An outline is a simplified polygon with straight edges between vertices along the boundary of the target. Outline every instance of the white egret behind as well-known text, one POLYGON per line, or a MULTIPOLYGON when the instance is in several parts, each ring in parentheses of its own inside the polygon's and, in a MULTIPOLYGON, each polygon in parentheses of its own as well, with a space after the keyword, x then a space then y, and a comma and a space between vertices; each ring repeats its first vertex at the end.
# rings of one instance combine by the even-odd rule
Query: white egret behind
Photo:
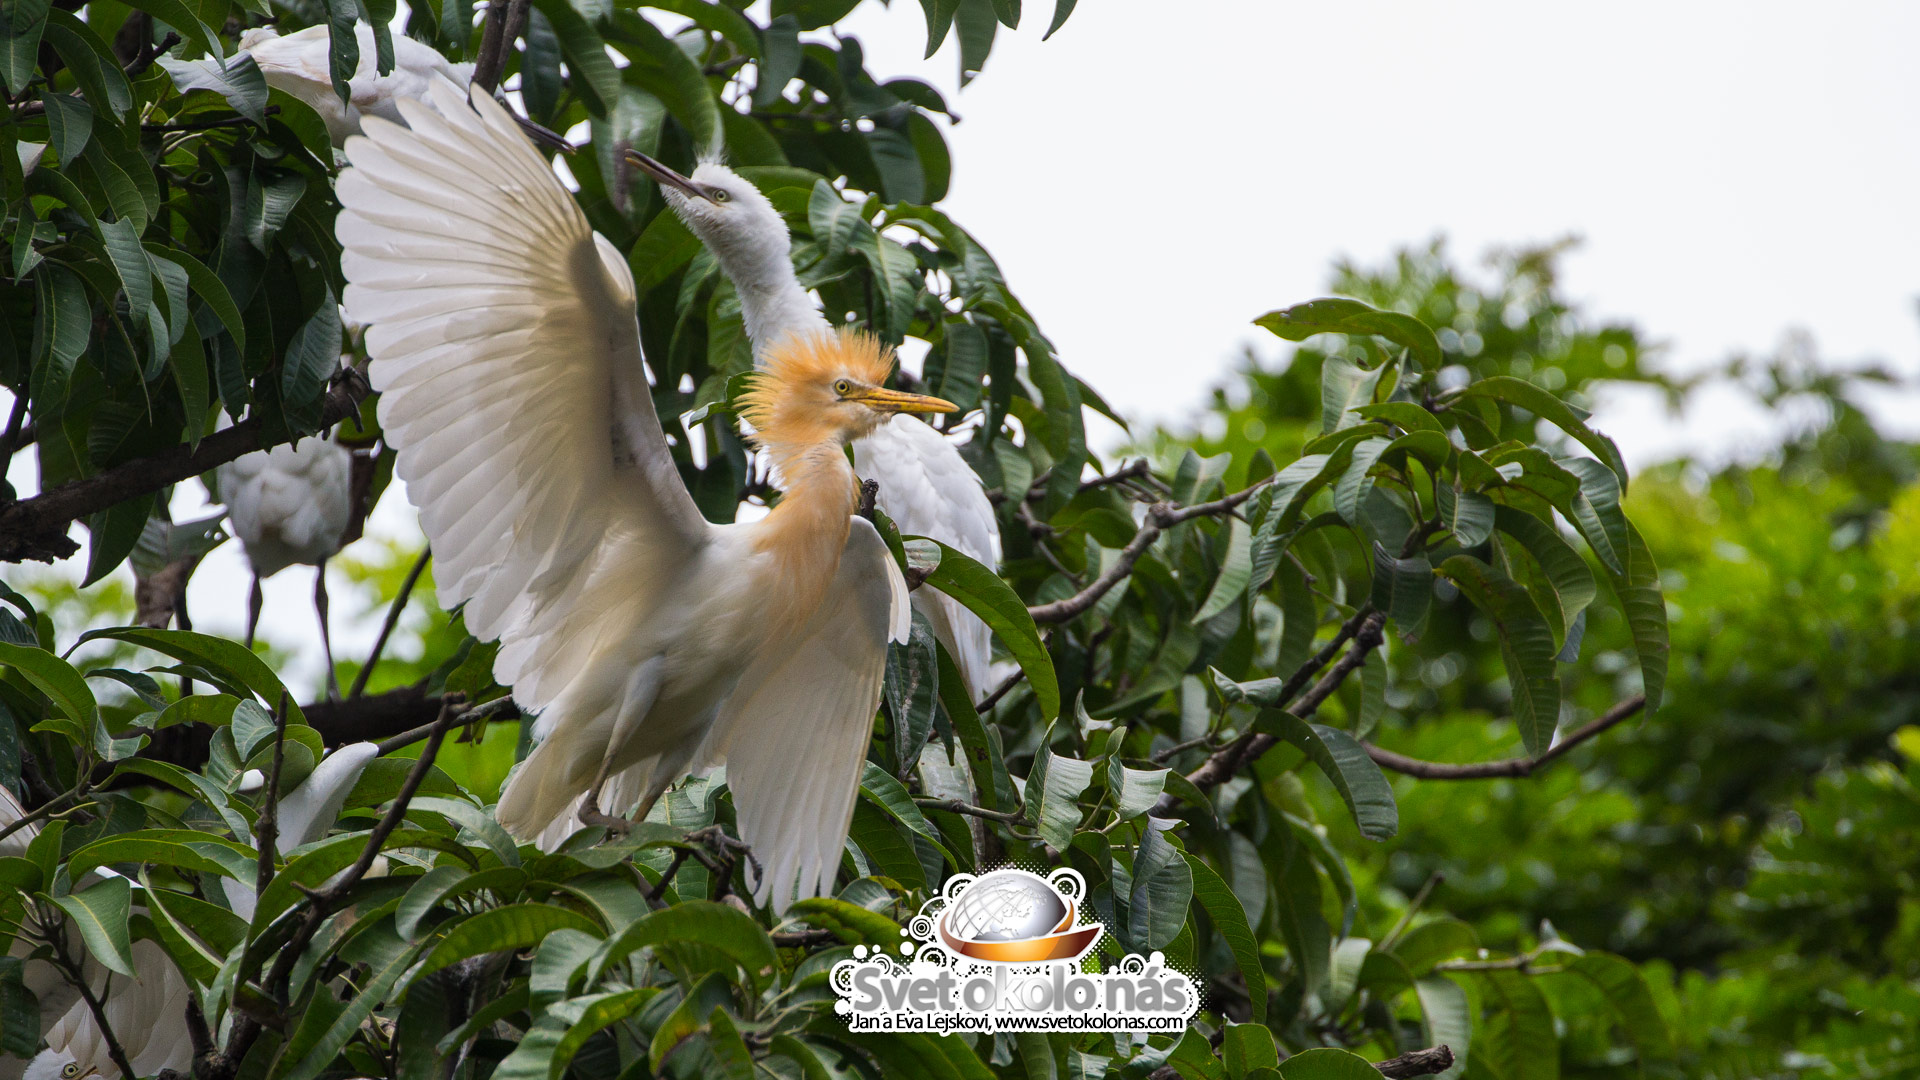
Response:
MULTIPOLYGON (((786 337, 823 332, 829 325, 807 290, 800 285, 792 263, 790 235, 784 219, 757 187, 719 162, 702 162, 688 178, 644 154, 629 152, 629 159, 659 184, 669 206, 712 252, 739 295, 744 324, 761 367, 786 337)), ((904 533, 934 538, 990 567, 998 566, 998 529, 994 511, 978 477, 952 444, 930 425, 912 417, 896 417, 854 443, 856 473, 878 483, 878 504, 904 533)), ((934 589, 917 590, 911 599, 955 661, 975 702, 991 691, 991 645, 988 627, 958 602, 934 589)))
POLYGON ((643 810, 684 772, 725 762, 742 836, 764 868, 754 894, 777 909, 832 887, 880 695, 887 639, 903 640, 909 624, 905 581, 874 527, 854 514, 858 488, 843 447, 898 413, 952 411, 951 403, 884 388, 892 357, 870 334, 825 332, 791 338, 773 351, 746 408, 786 493, 764 520, 718 526, 702 519, 677 470, 647 389, 627 259, 592 229, 566 189, 496 101, 436 81, 432 107, 400 101, 407 129, 374 118, 345 147, 352 166, 338 182, 346 309, 365 334, 383 430, 435 554, 437 587, 477 637, 501 639, 493 673, 537 719, 538 745, 508 780, 496 815, 519 838, 537 837, 579 801, 581 821, 621 828, 627 823, 600 811, 602 787, 621 773, 643 810))
POLYGON ((464 85, 472 76, 474 64, 451 62, 432 48, 403 34, 392 34, 394 68, 388 75, 379 75, 373 30, 363 22, 354 27, 359 47, 359 63, 348 84, 349 101, 343 102, 333 89, 330 70, 331 52, 329 29, 324 23, 283 36, 273 27, 252 28, 241 35, 240 48, 252 56, 270 86, 290 94, 315 109, 325 123, 335 147, 360 130, 362 117, 371 115, 399 121, 398 97, 423 98, 432 77, 443 76, 464 85))
POLYGON ((339 696, 331 649, 328 596, 325 583, 326 562, 340 550, 352 513, 351 487, 352 453, 338 444, 318 437, 245 455, 217 469, 219 495, 226 506, 232 531, 240 540, 254 576, 250 592, 245 644, 252 647, 262 604, 261 581, 296 563, 316 567, 314 602, 319 621, 329 692, 339 696))

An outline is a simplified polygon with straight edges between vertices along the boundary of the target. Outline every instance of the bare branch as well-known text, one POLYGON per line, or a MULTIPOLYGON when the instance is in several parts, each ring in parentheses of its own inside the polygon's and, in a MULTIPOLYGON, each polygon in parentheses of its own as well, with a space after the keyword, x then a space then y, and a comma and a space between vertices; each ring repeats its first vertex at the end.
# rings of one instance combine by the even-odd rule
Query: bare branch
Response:
MULTIPOLYGON (((0 562, 31 560, 50 562, 77 552, 79 546, 65 535, 71 522, 197 475, 256 450, 267 449, 289 440, 268 440, 257 417, 205 437, 196 448, 183 443, 0 508, 0 562)), ((363 378, 353 372, 337 380, 324 399, 320 416, 323 429, 357 412, 361 401, 370 393, 363 378)))
POLYGON ((388 611, 382 627, 366 661, 357 675, 347 696, 349 700, 361 697, 372 672, 377 665, 404 609, 414 587, 431 558, 431 546, 424 548, 403 582, 388 611))
POLYGON ((484 22, 482 40, 477 56, 472 82, 491 94, 495 90, 504 71, 507 59, 527 21, 527 0, 490 0, 484 22))
POLYGON ((278 835, 277 809, 278 789, 282 774, 287 723, 288 697, 283 690, 274 716, 275 726, 274 751, 271 772, 265 787, 264 799, 255 832, 258 855, 255 886, 255 896, 263 894, 273 878, 278 835))
POLYGON ((1374 1067, 1386 1077, 1401 1080, 1407 1078, 1438 1074, 1454 1065, 1455 1057, 1449 1046, 1443 1044, 1434 1047, 1409 1052, 1387 1060, 1374 1063, 1374 1067))
POLYGON ((1520 758, 1465 764, 1438 763, 1413 758, 1366 743, 1369 754, 1381 767, 1418 778, 1440 780, 1470 780, 1500 778, 1525 778, 1587 741, 1640 712, 1645 706, 1645 695, 1635 695, 1618 703, 1597 718, 1570 733, 1536 759, 1520 758))
POLYGON ((916 805, 924 809, 940 810, 1008 824, 1017 824, 1024 823, 1026 819, 1024 814, 1016 812, 1001 812, 967 804, 958 799, 944 799, 928 797, 918 797, 914 800, 916 805))
MULTIPOLYGON (((1382 643, 1385 615, 1377 612, 1363 612, 1345 655, 1286 710, 1301 719, 1310 718, 1322 703, 1336 691, 1349 675, 1363 665, 1368 654, 1382 643)), ((1252 763, 1279 741, 1274 736, 1249 731, 1213 754, 1186 778, 1203 791, 1223 782, 1252 763)), ((1166 817, 1180 800, 1175 796, 1167 793, 1156 806, 1155 813, 1166 817)))
MULTIPOLYGON (((514 701, 509 697, 501 697, 460 713, 445 728, 449 730, 497 718, 511 719, 521 715, 514 701)), ((377 753, 383 756, 432 736, 440 724, 437 719, 432 723, 403 732, 378 744, 377 753)))

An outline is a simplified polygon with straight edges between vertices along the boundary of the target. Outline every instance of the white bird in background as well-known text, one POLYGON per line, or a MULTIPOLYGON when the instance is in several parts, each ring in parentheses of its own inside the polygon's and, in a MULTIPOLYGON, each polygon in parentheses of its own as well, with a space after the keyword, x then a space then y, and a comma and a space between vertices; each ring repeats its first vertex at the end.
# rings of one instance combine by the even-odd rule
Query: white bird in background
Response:
MULTIPOLYGON (((186 1005, 193 991, 162 948, 143 938, 132 943, 133 981, 119 975, 110 980, 108 971, 88 955, 83 965, 84 975, 96 994, 106 994, 102 1011, 138 1076, 147 1076, 166 1068, 185 1073, 192 1065, 192 1045, 184 1024, 186 1005)), ((46 1047, 15 1075, 8 1066, 18 1063, 0 1056, 0 1076, 18 1075, 23 1080, 114 1080, 121 1076, 89 1007, 51 964, 31 961, 23 969, 23 980, 39 999, 46 1047)), ((301 783, 276 802, 276 850, 282 855, 325 836, 369 762, 379 753, 376 744, 366 741, 332 750, 301 783)), ((250 883, 221 878, 232 911, 250 921, 257 899, 250 883)), ((23 855, 40 828, 31 824, 0 842, 0 855, 23 855)), ((0 829, 20 820, 27 813, 5 786, 0 784, 0 829)), ((15 939, 13 955, 24 958, 30 951, 25 941, 15 939)))
POLYGON ((842 447, 899 412, 952 411, 951 403, 883 388, 892 358, 870 335, 820 333, 775 348, 746 409, 785 486, 785 498, 761 521, 715 526, 701 517, 679 476, 648 393, 627 258, 596 233, 548 165, 491 97, 436 80, 433 104, 399 103, 410 131, 372 118, 345 149, 352 166, 337 183, 348 313, 364 324, 383 430, 431 544, 443 601, 461 604, 471 633, 502 641, 493 672, 538 719, 536 748, 507 781, 496 815, 518 837, 536 837, 579 800, 581 821, 625 827, 598 810, 603 786, 617 774, 645 810, 682 773, 725 762, 743 839, 765 869, 753 893, 777 909, 830 888, 839 863, 880 695, 887 640, 903 640, 909 627, 906 585, 875 528, 855 514, 858 489, 842 447))
MULTIPOLYGON (((744 323, 759 365, 787 337, 824 332, 830 325, 796 276, 790 256, 790 234, 784 219, 759 189, 719 162, 702 162, 688 178, 644 154, 632 153, 633 163, 658 183, 670 207, 713 254, 739 295, 744 323)), ((998 527, 993 508, 978 477, 952 444, 927 423, 902 415, 854 444, 856 473, 878 483, 877 503, 904 534, 934 538, 992 568, 998 565, 998 527)), ((933 589, 920 589, 911 599, 955 661, 975 702, 992 690, 990 630, 983 622, 955 600, 933 589)))
POLYGON ((218 495, 226 505, 233 534, 239 538, 254 575, 250 596, 245 644, 252 646, 262 603, 261 581, 296 563, 316 566, 314 601, 319 620, 329 691, 339 696, 331 649, 324 564, 339 551, 352 514, 351 495, 352 453, 338 444, 316 437, 239 457, 217 470, 218 495))
POLYGON ((398 98, 425 98, 430 80, 439 75, 464 85, 472 78, 474 64, 451 62, 429 46, 397 32, 391 36, 395 66, 385 77, 378 73, 375 41, 371 27, 362 22, 355 27, 360 61, 348 84, 350 101, 343 104, 331 82, 329 29, 324 23, 283 36, 273 27, 252 28, 241 35, 240 48, 252 56, 270 86, 290 94, 312 107, 323 118, 335 147, 360 130, 363 116, 377 116, 398 122, 401 116, 395 103, 398 98))

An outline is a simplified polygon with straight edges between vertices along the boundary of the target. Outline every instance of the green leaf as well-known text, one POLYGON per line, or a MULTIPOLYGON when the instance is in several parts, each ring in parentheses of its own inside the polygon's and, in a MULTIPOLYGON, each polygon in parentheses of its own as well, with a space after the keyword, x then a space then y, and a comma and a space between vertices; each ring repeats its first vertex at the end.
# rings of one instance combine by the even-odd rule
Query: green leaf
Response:
POLYGON ((872 232, 872 227, 861 214, 859 206, 848 202, 824 179, 816 182, 811 194, 808 207, 809 226, 815 240, 831 255, 842 254, 872 232))
POLYGON ((1221 1031, 1220 1056, 1230 1077, 1243 1078, 1256 1069, 1276 1070, 1280 1061, 1278 1048, 1271 1031, 1259 1024, 1232 1024, 1221 1031))
POLYGON ((1165 837, 1162 829, 1150 819, 1134 855, 1132 870, 1133 885, 1128 902, 1128 936, 1136 951, 1164 950, 1178 935, 1185 924, 1194 889, 1193 874, 1182 855, 1165 837))
POLYGON ((1353 815, 1362 835, 1379 842, 1396 835, 1398 827, 1397 806, 1390 786, 1364 747, 1345 731, 1325 725, 1310 724, 1280 709, 1263 709, 1256 721, 1256 730, 1288 742, 1306 754, 1332 782, 1353 815))
POLYGON ((1477 972, 1484 1009, 1491 1014, 1479 1031, 1473 1047, 1476 1073, 1483 1069, 1496 1080, 1559 1080, 1560 1048, 1552 1012, 1543 994, 1530 977, 1512 969, 1477 972))
POLYGON ((1071 845, 1074 833, 1083 818, 1076 801, 1092 782, 1094 770, 1091 762, 1055 754, 1048 744, 1053 731, 1050 724, 1042 738, 1027 780, 1025 813, 1043 839, 1054 848, 1064 851, 1071 845))
POLYGON ((162 55, 155 62, 168 73, 176 88, 183 94, 198 90, 210 91, 225 100, 236 112, 264 128, 269 89, 264 76, 251 56, 243 54, 224 64, 212 58, 187 61, 176 60, 162 55))
POLYGON ((880 808, 891 818, 938 846, 940 845, 940 835, 925 818, 911 795, 898 779, 873 762, 867 762, 860 787, 860 794, 880 808))
POLYGON ((800 71, 803 55, 798 35, 800 28, 798 20, 788 13, 771 20, 761 33, 761 45, 757 52, 760 57, 752 99, 755 109, 763 109, 781 99, 785 87, 800 71))
POLYGON ((618 98, 622 75, 609 56, 604 39, 568 0, 536 0, 535 5, 551 23, 573 77, 568 86, 581 94, 591 115, 604 117, 618 98))
POLYGON ((280 386, 282 399, 291 405, 310 403, 323 396, 329 380, 339 366, 341 353, 341 329, 338 304, 329 287, 310 317, 296 330, 281 360, 280 386))
POLYGON ((129 6, 149 13, 156 19, 177 31, 190 49, 210 53, 217 59, 224 56, 220 37, 194 10, 181 0, 126 0, 129 6))
POLYGON ((1414 990, 1422 1012, 1427 1045, 1447 1045, 1452 1052, 1456 1063, 1438 1075, 1443 1080, 1454 1080, 1464 1074, 1471 1049, 1473 1029, 1471 1008, 1465 990, 1451 979, 1439 975, 1418 979, 1414 983, 1414 990))
POLYGON ((414 977, 419 978, 455 963, 475 956, 532 947, 554 932, 570 929, 598 936, 603 932, 591 919, 565 908, 542 903, 516 903, 483 911, 456 924, 433 948, 414 977))
POLYGON ((1116 753, 1108 758, 1107 783, 1113 798, 1114 808, 1121 820, 1127 820, 1145 813, 1155 805, 1163 793, 1170 770, 1164 769, 1139 770, 1124 766, 1116 753))
POLYGON ((1372 437, 1353 445, 1351 461, 1334 487, 1334 508, 1346 522, 1357 525, 1362 521, 1361 508, 1373 486, 1373 481, 1369 473, 1381 456, 1392 444, 1391 439, 1372 437))
POLYGON ((91 135, 93 112, 84 98, 43 90, 41 96, 49 126, 51 147, 62 163, 71 162, 82 153, 91 135))
POLYGON ((57 407, 65 402, 68 382, 77 360, 86 350, 93 324, 91 304, 80 278, 62 266, 48 262, 35 270, 34 356, 37 360, 33 400, 57 407))
POLYGON ((1433 573, 1430 561, 1424 554, 1401 559, 1393 556, 1376 540, 1373 544, 1374 562, 1371 601, 1375 609, 1385 612, 1404 637, 1417 637, 1424 626, 1431 604, 1433 588, 1433 573))
POLYGON ((1495 504, 1487 496, 1476 491, 1465 490, 1443 481, 1437 485, 1439 519, 1459 546, 1467 548, 1475 547, 1485 542, 1491 534, 1495 523, 1495 504))
POLYGON ((1650 550, 1636 528, 1625 522, 1624 572, 1610 575, 1610 581, 1628 621, 1641 671, 1647 713, 1656 710, 1661 702, 1667 677, 1670 646, 1666 608, 1661 588, 1659 572, 1650 550))
POLYGON ((111 971, 129 977, 134 977, 129 930, 131 914, 131 883, 127 878, 115 876, 105 879, 79 892, 51 900, 67 914, 71 924, 78 930, 90 953, 111 971))
POLYGON ((1591 429, 1567 403, 1542 387, 1522 379, 1506 376, 1493 376, 1471 384, 1462 391, 1462 396, 1479 397, 1503 402, 1522 408, 1556 425, 1594 452, 1617 477, 1621 492, 1627 491, 1628 474, 1618 449, 1611 439, 1591 429))
POLYGON ((1245 593, 1252 576, 1252 534, 1246 522, 1237 516, 1227 519, 1227 549, 1221 561, 1221 569, 1205 601, 1189 622, 1194 625, 1206 622, 1226 609, 1245 593))
POLYGON ((1562 622, 1556 633, 1556 642, 1564 641, 1576 618, 1595 598, 1597 589, 1593 574, 1584 559, 1567 544, 1556 528, 1529 513, 1511 506, 1502 505, 1496 508, 1496 528, 1519 542, 1540 566, 1556 597, 1562 622))
POLYGON ((178 630, 160 630, 135 627, 117 627, 90 631, 80 637, 80 642, 103 638, 126 641, 187 662, 204 666, 257 694, 262 702, 273 708, 285 696, 288 702, 288 721, 290 725, 306 725, 305 717, 281 681, 261 658, 238 643, 224 638, 178 630))
POLYGON ((1377 1080, 1382 1075, 1367 1059, 1344 1050, 1330 1047, 1316 1047, 1291 1056, 1278 1067, 1278 1074, 1285 1080, 1377 1080))
POLYGON ((1059 716, 1060 694, 1052 660, 1022 599, 995 573, 967 555, 937 541, 930 541, 940 548, 940 562, 924 582, 956 600, 984 621, 996 634, 1021 667, 1039 705, 1043 724, 1059 716))
POLYGON ((1440 347, 1431 329, 1414 317, 1396 312, 1380 311, 1354 299, 1326 298, 1267 313, 1253 321, 1286 340, 1301 341, 1320 333, 1337 333, 1351 335, 1378 335, 1406 348, 1422 369, 1429 371, 1439 370, 1443 363, 1440 347))
POLYGON ((914 768, 931 733, 938 700, 939 667, 936 641, 930 624, 919 609, 912 610, 911 632, 906 643, 888 642, 884 688, 891 718, 890 731, 896 769, 904 776, 914 768))
POLYGON ((0 641, 0 665, 11 667, 48 698, 59 713, 89 733, 98 720, 98 708, 94 697, 84 678, 67 662, 42 649, 0 641))
POLYGON ((710 946, 736 962, 749 981, 764 986, 777 968, 777 955, 771 939, 753 918, 728 905, 700 900, 692 900, 639 917, 609 941, 589 972, 589 981, 596 981, 607 964, 618 962, 638 949, 673 942, 689 942, 710 946))
POLYGON ((1331 956, 1332 934, 1322 911, 1322 892, 1312 856, 1293 834, 1293 829, 1274 829, 1262 844, 1261 852, 1274 883, 1271 909, 1295 968, 1302 979, 1306 994, 1317 994, 1328 982, 1331 956))
POLYGON ((1557 650, 1552 632, 1522 586, 1471 556, 1455 555, 1441 564, 1438 572, 1453 582, 1495 624, 1511 686, 1513 713, 1528 755, 1537 758, 1549 747, 1560 716, 1560 688, 1554 661, 1557 650))
POLYGON ((87 23, 68 11, 56 7, 46 10, 45 41, 51 44, 75 79, 96 114, 104 113, 116 118, 124 116, 133 105, 132 91, 118 59, 87 23))
POLYGON ((901 927, 897 922, 882 913, 836 898, 821 897, 798 900, 787 910, 790 916, 801 918, 816 927, 831 931, 845 944, 864 944, 879 948, 895 949, 901 939, 901 927))
POLYGON ((1422 431, 1444 434, 1444 429, 1437 418, 1425 408, 1412 402, 1390 401, 1360 408, 1355 411, 1364 418, 1393 424, 1409 434, 1422 431))
POLYGON ((939 49, 944 42, 960 4, 960 0, 920 0, 927 26, 925 58, 931 58, 939 49))
POLYGON ((10 96, 17 97, 24 93, 35 74, 36 54, 50 7, 49 0, 15 0, 6 10, 4 19, 0 19, 0 75, 10 96))
MULTIPOLYGON (((172 262, 185 270, 191 290, 205 302, 206 307, 233 338, 235 345, 245 349, 245 328, 244 319, 225 285, 216 274, 197 258, 183 250, 156 243, 149 243, 145 245, 148 256, 172 262)), ((201 336, 211 336, 213 328, 203 322, 200 327, 201 336)))
POLYGON ((1392 362, 1368 370, 1350 357, 1333 355, 1323 363, 1321 384, 1322 406, 1322 433, 1329 433, 1364 422, 1356 410, 1371 403, 1380 381, 1392 362))
POLYGON ((1263 1024, 1266 1017, 1267 997, 1265 972, 1261 964, 1259 942, 1252 929, 1244 905, 1224 880, 1196 856, 1188 852, 1185 856, 1192 877, 1194 897, 1200 902, 1215 930, 1226 943, 1247 989, 1253 1023, 1263 1024))
POLYGON ((1672 1057, 1673 1049, 1666 1023, 1640 970, 1630 962, 1611 954, 1588 952, 1565 965, 1564 971, 1587 981, 1600 991, 1616 1014, 1622 1031, 1637 1047, 1643 1060, 1663 1060, 1672 1057))

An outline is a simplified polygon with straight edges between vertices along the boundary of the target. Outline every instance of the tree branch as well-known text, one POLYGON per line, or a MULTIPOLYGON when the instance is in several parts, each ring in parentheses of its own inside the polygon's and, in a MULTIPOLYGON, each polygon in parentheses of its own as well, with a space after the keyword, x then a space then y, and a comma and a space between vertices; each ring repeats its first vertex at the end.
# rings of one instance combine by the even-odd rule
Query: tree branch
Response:
POLYGON ((1433 1047, 1414 1051, 1384 1061, 1373 1063, 1375 1068, 1385 1076, 1394 1080, 1437 1074, 1443 1072, 1454 1064, 1455 1057, 1449 1046, 1444 1044, 1433 1047))
POLYGON ((490 0, 484 21, 482 41, 477 56, 472 82, 490 93, 494 92, 505 69, 507 58, 527 19, 527 0, 490 0))
MULTIPOLYGON (((1324 701, 1333 694, 1351 673, 1363 665, 1368 654, 1382 643, 1385 614, 1374 611, 1363 613, 1345 655, 1286 710, 1302 720, 1310 718, 1324 701)), ((1221 783, 1252 763, 1279 741, 1272 736, 1249 731, 1213 754, 1186 778, 1203 791, 1221 783)), ((1156 805, 1154 813, 1167 817, 1179 799, 1168 793, 1156 805)))
MULTIPOLYGON (((65 535, 71 522, 197 475, 256 450, 268 449, 292 439, 268 440, 258 417, 250 419, 203 438, 196 449, 184 443, 0 508, 0 562, 38 561, 51 562, 75 553, 79 546, 65 535)), ((323 428, 357 413, 360 401, 370 393, 362 376, 354 372, 336 381, 325 396, 320 417, 323 428)))
POLYGON ((1416 759, 1367 743, 1366 747, 1373 760, 1382 767, 1417 778, 1439 780, 1471 780, 1497 778, 1525 778, 1569 752, 1578 745, 1593 738, 1641 711, 1645 704, 1644 695, 1635 695, 1618 703, 1598 717, 1569 734, 1536 759, 1520 758, 1465 764, 1440 763, 1416 759))
POLYGON ((1122 550, 1115 563, 1085 588, 1072 596, 1047 604, 1029 607, 1029 613, 1036 623, 1057 623, 1069 621, 1090 609, 1113 588, 1128 577, 1139 560, 1164 531, 1194 518, 1232 513, 1270 482, 1271 477, 1221 499, 1185 507, 1169 503, 1155 503, 1150 507, 1134 538, 1122 550))

